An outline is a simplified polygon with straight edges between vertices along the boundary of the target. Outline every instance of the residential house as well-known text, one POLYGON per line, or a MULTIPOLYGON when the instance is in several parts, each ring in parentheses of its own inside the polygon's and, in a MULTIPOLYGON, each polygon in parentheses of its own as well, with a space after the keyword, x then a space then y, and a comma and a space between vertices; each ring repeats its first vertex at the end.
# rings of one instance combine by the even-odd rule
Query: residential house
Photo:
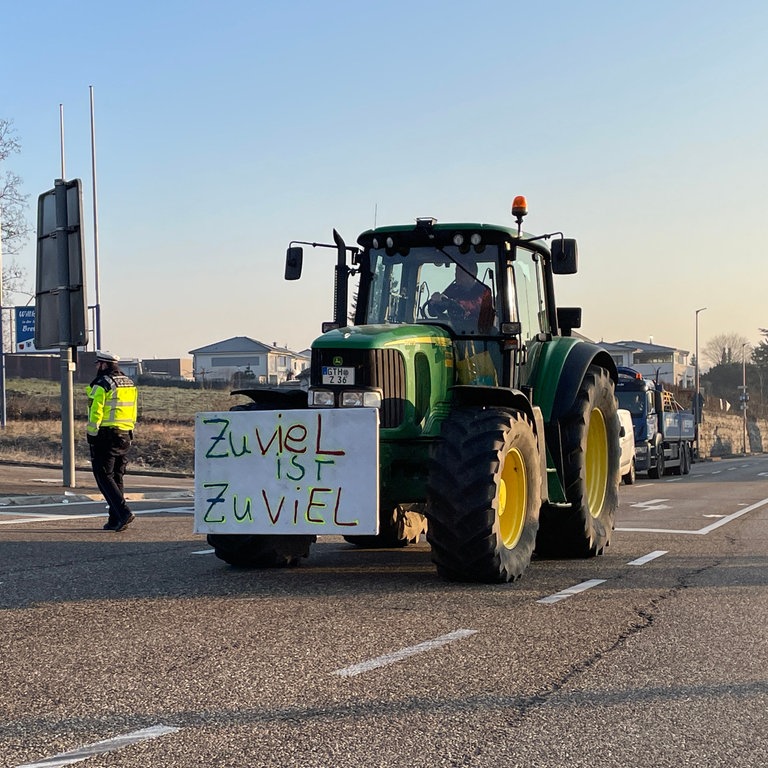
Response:
POLYGON ((203 383, 222 382, 229 382, 237 386, 244 386, 248 384, 281 384, 295 379, 305 369, 309 367, 310 359, 307 354, 294 352, 284 347, 280 347, 275 344, 270 345, 246 336, 237 336, 189 351, 193 358, 193 372, 195 380, 203 383))
POLYGON ((660 345, 629 340, 631 341, 598 342, 611 356, 618 366, 630 367, 638 371, 646 378, 690 389, 695 386, 695 367, 689 360, 690 351, 660 345))

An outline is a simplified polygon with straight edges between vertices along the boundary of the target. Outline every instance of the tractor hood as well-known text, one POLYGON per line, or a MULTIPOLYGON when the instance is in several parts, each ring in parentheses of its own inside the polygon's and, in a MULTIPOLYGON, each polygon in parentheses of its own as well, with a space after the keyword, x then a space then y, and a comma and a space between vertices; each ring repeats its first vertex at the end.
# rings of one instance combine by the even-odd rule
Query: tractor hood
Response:
POLYGON ((367 349, 393 347, 432 345, 446 349, 453 349, 453 340, 451 334, 444 328, 428 324, 406 325, 377 324, 377 325, 350 326, 330 331, 315 339, 311 349, 333 349, 342 348, 367 349))

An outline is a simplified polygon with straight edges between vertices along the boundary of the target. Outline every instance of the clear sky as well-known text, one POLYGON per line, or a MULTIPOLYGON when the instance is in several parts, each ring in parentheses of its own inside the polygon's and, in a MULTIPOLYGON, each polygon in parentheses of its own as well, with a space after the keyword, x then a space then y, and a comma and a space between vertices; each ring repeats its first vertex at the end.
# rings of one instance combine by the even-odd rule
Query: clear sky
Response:
MULTIPOLYGON (((558 278, 558 303, 583 306, 583 333, 599 341, 638 340, 695 350, 695 309, 707 307, 699 316, 699 344, 720 333, 738 333, 756 345, 768 320, 764 233, 768 185, 768 3, 753 1, 475 0, 461 1, 156 0, 128 3, 0 0, 0 117, 13 120, 23 148, 6 165, 23 179, 34 224, 36 200, 61 174, 59 104, 64 109, 66 177, 83 179, 90 304, 95 302, 89 86, 93 86, 95 109, 102 345, 123 357, 180 357, 197 347, 240 335, 304 350, 332 315, 333 251, 308 249, 302 281, 283 281, 284 253, 291 239, 330 242, 334 226, 350 244, 367 227, 412 221, 418 216, 513 225, 509 203, 519 193, 529 198, 528 232, 561 231, 579 241, 580 274, 558 278)), ((35 238, 15 260, 26 268, 34 289, 35 238)))

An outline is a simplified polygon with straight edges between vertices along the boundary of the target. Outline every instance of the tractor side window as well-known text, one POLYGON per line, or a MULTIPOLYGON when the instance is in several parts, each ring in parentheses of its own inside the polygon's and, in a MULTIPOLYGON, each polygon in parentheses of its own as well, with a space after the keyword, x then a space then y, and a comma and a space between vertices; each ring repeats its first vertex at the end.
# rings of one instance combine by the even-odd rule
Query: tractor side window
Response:
POLYGON ((539 332, 549 332, 543 288, 540 271, 540 263, 539 258, 534 252, 518 247, 512 267, 515 286, 515 295, 517 306, 517 319, 521 324, 521 334, 524 343, 534 338, 539 332))
POLYGON ((405 322, 402 318, 405 311, 405 304, 403 300, 403 264, 401 260, 381 259, 373 262, 374 277, 368 305, 367 322, 374 324, 395 323, 405 322))

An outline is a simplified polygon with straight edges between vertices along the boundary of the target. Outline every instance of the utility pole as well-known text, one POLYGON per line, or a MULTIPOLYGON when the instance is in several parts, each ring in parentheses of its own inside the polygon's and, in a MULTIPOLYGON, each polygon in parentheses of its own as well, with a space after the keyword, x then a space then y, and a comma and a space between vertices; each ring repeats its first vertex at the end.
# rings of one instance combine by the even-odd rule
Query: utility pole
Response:
POLYGON ((700 367, 699 358, 699 313, 706 310, 706 306, 695 310, 695 382, 694 405, 695 436, 696 452, 696 457, 699 458, 699 445, 698 441, 699 433, 699 425, 702 419, 701 408, 701 399, 699 385, 699 371, 700 367))
MULTIPOLYGON (((5 366, 5 336, 3 312, 3 288, 2 265, 2 228, 0 227, 0 427, 5 428, 7 424, 6 375, 5 366)), ((0 224, 2 223, 2 208, 0 208, 0 224)))

